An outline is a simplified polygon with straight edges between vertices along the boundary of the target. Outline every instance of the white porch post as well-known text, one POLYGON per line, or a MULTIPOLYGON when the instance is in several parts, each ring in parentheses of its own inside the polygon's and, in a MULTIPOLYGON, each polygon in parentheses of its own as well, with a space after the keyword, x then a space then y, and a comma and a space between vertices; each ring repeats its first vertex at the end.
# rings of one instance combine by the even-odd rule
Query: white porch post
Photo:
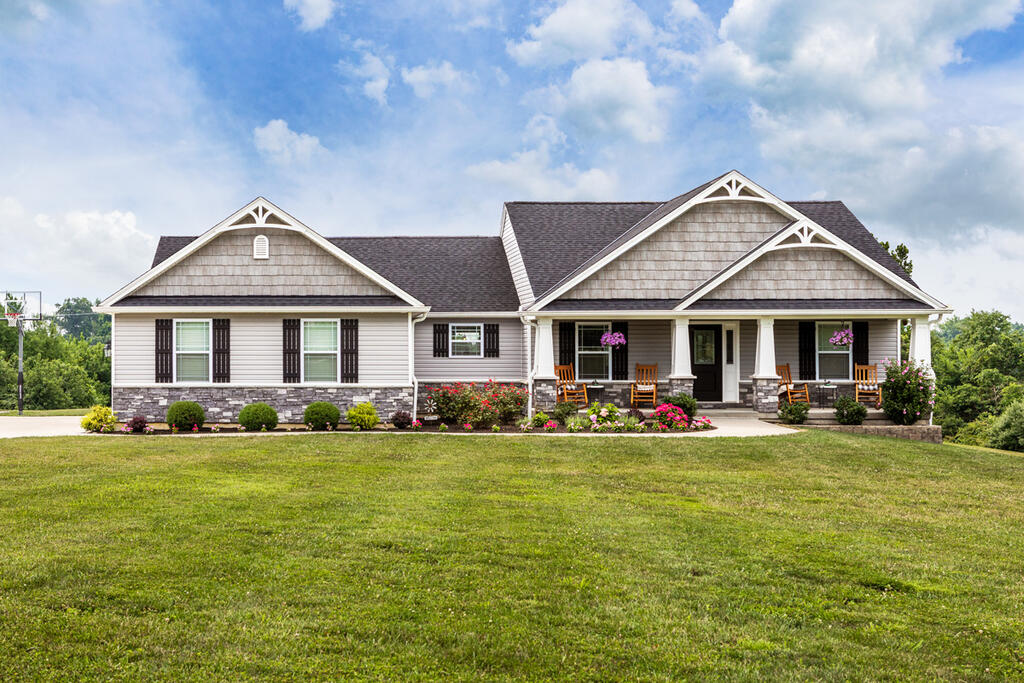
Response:
POLYGON ((535 359, 536 367, 535 379, 555 379, 554 364, 552 318, 537 318, 536 355, 535 359))
POLYGON ((931 355, 931 347, 930 326, 928 317, 913 317, 911 331, 910 350, 909 354, 910 360, 927 365, 930 369, 932 360, 931 355))
POLYGON ((769 379, 777 379, 774 331, 774 318, 761 318, 759 319, 754 378, 769 379))
POLYGON ((694 379, 692 372, 689 327, 689 318, 675 318, 672 336, 672 368, 670 378, 675 379, 690 380, 694 379))

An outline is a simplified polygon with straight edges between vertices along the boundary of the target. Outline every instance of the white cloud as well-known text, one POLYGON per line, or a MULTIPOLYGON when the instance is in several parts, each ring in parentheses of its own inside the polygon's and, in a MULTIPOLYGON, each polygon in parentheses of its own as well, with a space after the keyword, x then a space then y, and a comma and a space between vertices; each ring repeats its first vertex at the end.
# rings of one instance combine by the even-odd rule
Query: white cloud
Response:
POLYGON ((503 192, 519 192, 522 199, 537 200, 583 200, 606 199, 614 194, 618 184, 614 174, 598 168, 581 170, 569 162, 554 166, 548 144, 542 142, 537 147, 514 154, 511 159, 503 161, 493 160, 470 166, 467 170, 469 176, 501 186, 503 192))
POLYGON ((275 163, 284 166, 307 164, 326 150, 321 146, 318 138, 305 133, 297 133, 291 130, 286 121, 279 119, 270 120, 265 126, 255 128, 253 132, 255 146, 259 152, 275 163))
POLYGON ((330 19, 338 7, 335 0, 284 0, 284 8, 298 15, 300 22, 300 28, 304 31, 312 31, 323 27, 330 19))
POLYGON ((443 89, 464 91, 468 89, 469 83, 465 75, 454 68, 450 62, 444 61, 439 64, 421 65, 409 69, 403 68, 401 72, 402 80, 411 87, 416 95, 421 98, 429 98, 438 90, 443 89))
POLYGON ((518 42, 508 41, 507 46, 508 53, 521 65, 555 65, 570 61, 579 61, 618 54, 621 47, 648 44, 658 35, 645 12, 630 0, 566 0, 540 22, 527 28, 527 37, 518 42))
POLYGON ((538 114, 531 118, 527 125, 523 136, 526 141, 532 142, 545 143, 553 147, 564 145, 566 141, 566 136, 558 127, 557 123, 553 117, 543 114, 538 114))
POLYGON ((390 84, 390 67, 384 60, 369 49, 361 49, 360 54, 360 60, 357 64, 342 60, 338 62, 338 69, 344 74, 354 78, 362 80, 362 91, 365 96, 383 106, 387 106, 387 90, 390 84))
POLYGON ((626 58, 611 60, 592 60, 577 67, 566 83, 559 87, 550 88, 535 95, 534 99, 553 113, 563 117, 586 135, 595 136, 627 136, 639 142, 657 142, 665 137, 669 122, 668 104, 674 95, 674 90, 666 86, 656 86, 651 82, 644 62, 626 58))

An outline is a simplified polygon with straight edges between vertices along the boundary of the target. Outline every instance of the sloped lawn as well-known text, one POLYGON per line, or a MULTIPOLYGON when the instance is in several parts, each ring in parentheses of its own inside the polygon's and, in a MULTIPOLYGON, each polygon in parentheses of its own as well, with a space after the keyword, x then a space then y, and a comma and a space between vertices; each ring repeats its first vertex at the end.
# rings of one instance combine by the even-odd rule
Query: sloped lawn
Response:
POLYGON ((683 678, 1002 679, 1024 675, 1024 459, 1010 454, 810 431, 796 436, 756 439, 600 439, 339 435, 256 438, 93 437, 11 440, 0 444, 0 678, 220 680, 549 678, 666 680, 683 678))

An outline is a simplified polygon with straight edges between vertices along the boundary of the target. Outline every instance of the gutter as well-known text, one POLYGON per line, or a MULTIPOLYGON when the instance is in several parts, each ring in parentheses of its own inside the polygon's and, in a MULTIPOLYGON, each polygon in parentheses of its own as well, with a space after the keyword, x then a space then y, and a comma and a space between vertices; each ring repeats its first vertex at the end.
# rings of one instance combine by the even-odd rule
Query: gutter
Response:
POLYGON ((413 388, 413 397, 412 416, 413 420, 418 419, 418 381, 415 375, 415 352, 414 333, 416 324, 423 321, 427 316, 427 311, 417 315, 409 314, 409 378, 413 388))
POLYGON ((529 331, 526 344, 526 349, 528 369, 527 378, 528 399, 527 410, 527 417, 532 419, 533 415, 533 383, 536 372, 534 360, 532 356, 532 348, 533 332, 537 327, 535 317, 531 318, 521 314, 520 319, 525 328, 529 331))

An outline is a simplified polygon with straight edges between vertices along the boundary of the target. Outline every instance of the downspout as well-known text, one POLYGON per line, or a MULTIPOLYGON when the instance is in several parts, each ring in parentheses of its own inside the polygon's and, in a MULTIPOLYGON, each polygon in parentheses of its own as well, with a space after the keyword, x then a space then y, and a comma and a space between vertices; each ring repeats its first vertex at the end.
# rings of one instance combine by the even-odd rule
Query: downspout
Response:
POLYGON ((533 415, 533 384, 536 371, 535 364, 532 355, 533 332, 537 327, 535 319, 529 319, 526 315, 521 315, 520 319, 528 332, 527 337, 526 345, 528 373, 527 376, 528 401, 527 410, 527 417, 532 419, 533 415))
POLYGON ((418 419, 418 381, 415 375, 415 356, 414 335, 415 325, 426 318, 427 312, 414 316, 411 312, 409 315, 409 380, 413 387, 413 397, 412 416, 413 420, 418 419))

